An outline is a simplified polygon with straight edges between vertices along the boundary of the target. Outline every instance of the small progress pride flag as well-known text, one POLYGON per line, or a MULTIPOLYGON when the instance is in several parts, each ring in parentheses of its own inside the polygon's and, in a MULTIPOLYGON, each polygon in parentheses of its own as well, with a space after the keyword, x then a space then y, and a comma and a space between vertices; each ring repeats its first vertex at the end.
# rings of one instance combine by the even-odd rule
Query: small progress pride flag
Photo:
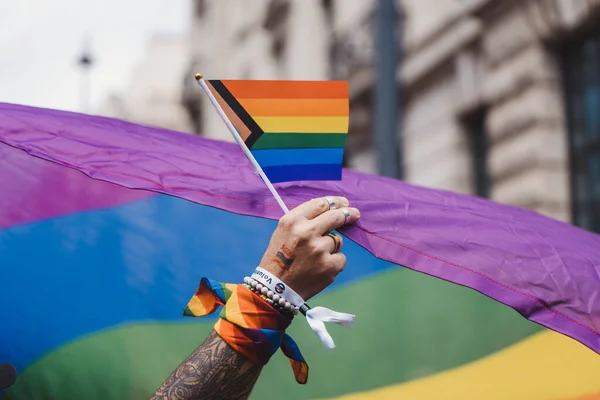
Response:
POLYGON ((348 87, 346 81, 278 81, 244 80, 207 80, 207 85, 223 110, 269 179, 272 183, 305 180, 341 180, 344 147, 348 131, 349 115, 348 87))

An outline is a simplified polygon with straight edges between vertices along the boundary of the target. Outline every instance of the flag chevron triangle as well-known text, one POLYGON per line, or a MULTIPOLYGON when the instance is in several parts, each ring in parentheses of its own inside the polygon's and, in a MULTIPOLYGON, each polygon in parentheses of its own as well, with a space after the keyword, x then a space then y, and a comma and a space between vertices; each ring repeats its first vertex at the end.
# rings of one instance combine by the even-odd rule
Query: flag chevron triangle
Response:
POLYGON ((253 146, 253 145, 262 135, 264 133, 260 127, 230 92, 220 80, 210 80, 207 83, 213 94, 240 135, 250 150, 253 146))

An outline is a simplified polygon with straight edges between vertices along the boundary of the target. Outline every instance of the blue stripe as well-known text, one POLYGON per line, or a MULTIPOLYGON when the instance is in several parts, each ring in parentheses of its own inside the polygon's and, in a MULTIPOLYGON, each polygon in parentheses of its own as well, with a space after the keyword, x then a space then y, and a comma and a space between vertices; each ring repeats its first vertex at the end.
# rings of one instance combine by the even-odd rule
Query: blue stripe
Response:
POLYGON ((342 165, 344 148, 320 148, 310 149, 264 149, 251 151, 262 168, 266 167, 288 165, 332 164, 337 164, 342 165))
POLYGON ((265 167, 263 170, 272 183, 292 181, 299 181, 304 180, 308 181, 321 180, 342 180, 342 168, 340 164, 323 164, 321 165, 289 165, 265 167))
MULTIPOLYGON (((201 278, 206 276, 217 281, 235 283, 250 273, 260 261, 277 221, 239 215, 165 195, 159 196, 113 208, 78 213, 0 230, 0 360, 14 364, 20 371, 30 363, 52 350, 82 336, 123 324, 150 321, 184 321, 195 324, 199 319, 182 317, 183 310, 195 292, 201 278)), ((390 263, 378 259, 350 240, 345 240, 344 252, 348 257, 347 267, 331 288, 393 267, 390 263)))

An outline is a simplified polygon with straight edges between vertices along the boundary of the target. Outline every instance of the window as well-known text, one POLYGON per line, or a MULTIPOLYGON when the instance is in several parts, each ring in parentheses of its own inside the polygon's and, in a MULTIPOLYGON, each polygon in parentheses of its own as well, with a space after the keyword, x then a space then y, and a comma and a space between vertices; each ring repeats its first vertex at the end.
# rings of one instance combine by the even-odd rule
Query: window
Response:
POLYGON ((569 46, 564 55, 565 97, 569 135, 573 223, 577 225, 596 232, 600 232, 600 32, 585 38, 575 45, 569 46))
POLYGON ((471 113, 464 118, 463 122, 467 135, 471 157, 471 163, 473 175, 473 183, 474 193, 478 196, 488 198, 490 194, 491 183, 488 166, 488 138, 486 130, 486 110, 482 108, 471 113))

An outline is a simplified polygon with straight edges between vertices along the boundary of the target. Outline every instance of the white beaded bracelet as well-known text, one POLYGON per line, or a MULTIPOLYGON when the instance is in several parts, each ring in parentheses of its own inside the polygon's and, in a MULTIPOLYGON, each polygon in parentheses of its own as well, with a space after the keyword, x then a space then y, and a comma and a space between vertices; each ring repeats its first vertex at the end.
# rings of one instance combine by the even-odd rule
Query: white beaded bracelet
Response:
POLYGON ((300 307, 297 307, 283 297, 275 293, 271 290, 259 282, 255 280, 250 277, 246 277, 242 280, 257 292, 266 295, 267 299, 271 300, 270 304, 276 304, 295 315, 297 315, 300 307))
POLYGON ((312 330, 317 335, 324 346, 329 349, 335 348, 335 344, 325 327, 324 322, 334 323, 344 326, 349 326, 353 323, 355 316, 351 314, 337 312, 324 307, 319 307, 312 308, 292 289, 286 284, 269 272, 259 267, 257 267, 251 277, 244 278, 244 282, 252 289, 263 295, 268 300, 272 300, 274 305, 276 304, 294 315, 300 312, 306 317, 307 322, 312 330), (267 294, 262 294, 265 289, 267 294))

